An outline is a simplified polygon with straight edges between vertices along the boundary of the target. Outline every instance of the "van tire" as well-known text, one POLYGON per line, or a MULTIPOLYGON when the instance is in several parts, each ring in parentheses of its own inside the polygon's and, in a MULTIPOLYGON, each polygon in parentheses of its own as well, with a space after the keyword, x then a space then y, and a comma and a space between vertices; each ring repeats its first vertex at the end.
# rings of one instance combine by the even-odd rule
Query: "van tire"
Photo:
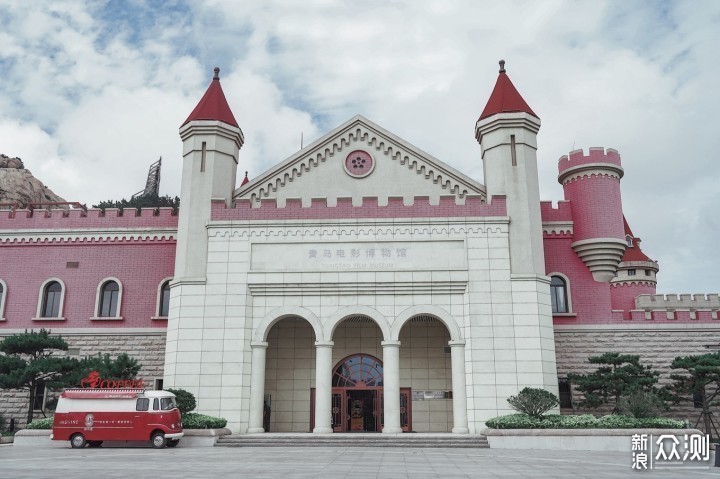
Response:
POLYGON ((97 448, 102 446, 103 441, 88 441, 88 447, 93 448, 97 448))
POLYGON ((172 447, 176 447, 179 443, 180 440, 178 439, 168 439, 166 443, 166 446, 172 448, 172 447))
POLYGON ((82 434, 78 433, 76 433, 70 437, 70 443, 72 448, 82 448, 86 446, 87 442, 85 438, 82 434))
POLYGON ((166 447, 167 443, 163 432, 156 432, 152 434, 151 439, 151 444, 153 448, 161 449, 166 447))

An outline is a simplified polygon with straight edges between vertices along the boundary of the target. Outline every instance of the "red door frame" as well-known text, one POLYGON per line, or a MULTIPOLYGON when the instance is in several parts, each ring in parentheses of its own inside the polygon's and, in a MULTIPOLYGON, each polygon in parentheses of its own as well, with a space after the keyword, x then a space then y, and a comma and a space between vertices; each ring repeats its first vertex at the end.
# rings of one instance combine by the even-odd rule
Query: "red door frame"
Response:
MULTIPOLYGON (((376 413, 376 424, 377 432, 381 432, 384 425, 384 416, 383 399, 384 387, 354 387, 350 388, 332 387, 332 395, 341 394, 339 415, 340 419, 339 423, 333 421, 333 432, 347 432, 347 395, 348 391, 372 390, 376 392, 374 396, 374 409, 376 413)), ((400 388, 400 394, 406 396, 406 403, 408 407, 407 414, 407 424, 401 424, 403 432, 408 432, 412 431, 412 399, 411 388, 400 388)), ((311 388, 310 407, 310 433, 314 429, 315 421, 315 388, 311 388)), ((331 407, 338 407, 336 404, 331 407)), ((401 417, 403 413, 401 408, 401 417)))

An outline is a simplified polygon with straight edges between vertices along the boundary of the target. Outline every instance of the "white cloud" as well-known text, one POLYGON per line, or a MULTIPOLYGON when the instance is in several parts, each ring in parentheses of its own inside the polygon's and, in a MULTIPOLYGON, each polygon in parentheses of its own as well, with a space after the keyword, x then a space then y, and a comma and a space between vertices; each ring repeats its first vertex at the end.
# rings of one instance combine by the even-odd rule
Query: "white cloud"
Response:
POLYGON ((178 194, 180 144, 176 130, 205 90, 212 66, 220 65, 224 90, 246 136, 239 171, 249 170, 252 177, 297 150, 301 131, 307 143, 359 112, 480 181, 480 150, 473 136, 474 124, 495 82, 497 60, 505 58, 510 77, 544 123, 539 138, 540 183, 543 199, 560 199, 563 191, 556 181, 558 158, 572 149, 602 146, 620 149, 626 173, 622 186, 626 215, 648 254, 661 260, 660 291, 720 291, 720 263, 710 245, 718 233, 717 212, 720 169, 715 158, 720 145, 713 116, 720 108, 716 84, 720 66, 714 59, 720 39, 720 6, 714 1, 665 3, 581 2, 368 1, 361 4, 325 1, 233 2, 209 0, 202 2, 175 2, 161 10, 143 2, 122 14, 138 16, 109 23, 102 9, 117 8, 113 2, 90 7, 78 2, 48 2, 45 9, 19 1, 0 6, 5 28, 0 35, 0 64, 7 73, 0 78, 0 134, 4 154, 21 154, 30 168, 62 196, 89 202, 128 195, 142 187, 148 164, 163 154, 163 191, 178 194))

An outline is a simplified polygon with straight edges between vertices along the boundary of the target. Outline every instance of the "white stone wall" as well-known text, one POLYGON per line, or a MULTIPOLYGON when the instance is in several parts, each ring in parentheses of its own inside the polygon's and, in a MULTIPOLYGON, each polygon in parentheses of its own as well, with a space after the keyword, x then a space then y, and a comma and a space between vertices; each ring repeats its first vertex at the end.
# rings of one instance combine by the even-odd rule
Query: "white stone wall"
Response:
MULTIPOLYGON (((432 314, 444 323, 451 339, 465 341, 465 374, 470 432, 476 432, 484 427, 484 421, 508 410, 504 399, 526 386, 544 386, 551 390, 557 389, 548 281, 535 275, 511 275, 507 218, 417 219, 377 220, 288 220, 281 223, 247 222, 213 222, 208 226, 207 279, 177 281, 172 287, 166 359, 166 385, 188 389, 197 395, 199 412, 226 417, 232 430, 244 433, 248 425, 252 341, 263 342, 274 323, 288 315, 305 317, 321 341, 335 340, 334 330, 347 316, 366 314, 376 322, 384 340, 398 340, 403 322, 417 314, 432 314), (347 256, 361 244, 375 250, 392 249, 390 259, 348 261, 347 256), (321 254, 316 263, 294 260, 292 255, 309 255, 309 243, 321 254), (319 245, 327 245, 333 256, 325 259, 319 245), (333 257, 338 250, 344 250, 346 257, 333 257), (278 248, 282 244, 283 254, 270 254, 278 248), (399 249, 406 249, 406 256, 395 255, 399 249)), ((450 407, 428 406, 428 429, 439 428, 439 413, 450 414, 450 407)))

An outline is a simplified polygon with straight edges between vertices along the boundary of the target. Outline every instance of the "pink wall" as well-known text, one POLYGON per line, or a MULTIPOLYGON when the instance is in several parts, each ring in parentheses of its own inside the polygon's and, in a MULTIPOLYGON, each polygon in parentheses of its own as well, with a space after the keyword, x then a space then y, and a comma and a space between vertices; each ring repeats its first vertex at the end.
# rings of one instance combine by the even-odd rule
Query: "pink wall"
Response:
POLYGON ((623 319, 631 319, 630 311, 635 309, 635 298, 641 294, 656 294, 656 288, 654 284, 646 282, 641 283, 625 284, 618 284, 611 287, 612 310, 623 310, 623 319))
POLYGON ((68 243, 13 243, 0 245, 0 277, 7 285, 4 322, 0 322, 0 329, 49 328, 56 330, 61 328, 166 327, 166 321, 150 320, 151 316, 156 316, 157 289, 162 279, 174 275, 175 242, 166 240, 149 241, 127 241, 68 243), (98 284, 107 277, 117 277, 123 286, 121 310, 122 321, 92 321, 98 284), (43 282, 52 277, 60 278, 65 284, 64 321, 31 321, 36 315, 40 288, 43 282), (79 267, 75 269, 65 267, 67 262, 79 262, 79 267))
POLYGON ((579 323, 605 323, 613 321, 609 284, 595 281, 587 267, 571 248, 573 237, 569 234, 554 234, 544 236, 544 248, 546 267, 546 273, 559 272, 567 276, 570 283, 570 287, 572 312, 578 315, 574 317, 554 317, 554 324, 579 323))
POLYGON ((160 208, 156 215, 154 208, 143 208, 141 213, 134 209, 128 209, 121 214, 120 210, 108 208, 104 214, 99 210, 90 210, 86 212, 81 210, 66 210, 56 209, 51 211, 43 210, 18 210, 14 213, 10 210, 0 210, 0 229, 54 229, 87 228, 107 228, 111 229, 141 227, 169 227, 176 228, 178 217, 173 214, 172 208, 160 208))

